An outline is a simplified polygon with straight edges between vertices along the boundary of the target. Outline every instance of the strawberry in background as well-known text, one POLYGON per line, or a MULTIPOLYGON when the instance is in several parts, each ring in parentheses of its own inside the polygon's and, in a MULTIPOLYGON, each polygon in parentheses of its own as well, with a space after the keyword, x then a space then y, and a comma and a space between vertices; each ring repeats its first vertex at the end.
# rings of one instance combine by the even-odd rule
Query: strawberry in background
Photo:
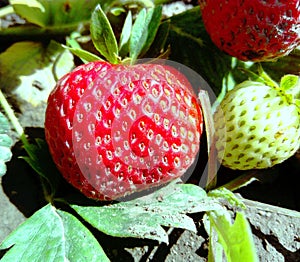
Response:
POLYGON ((263 61, 275 59, 288 54, 300 44, 300 4, 299 0, 227 0, 218 1, 212 0, 199 0, 202 16, 205 27, 213 42, 222 50, 232 56, 244 61, 263 61))

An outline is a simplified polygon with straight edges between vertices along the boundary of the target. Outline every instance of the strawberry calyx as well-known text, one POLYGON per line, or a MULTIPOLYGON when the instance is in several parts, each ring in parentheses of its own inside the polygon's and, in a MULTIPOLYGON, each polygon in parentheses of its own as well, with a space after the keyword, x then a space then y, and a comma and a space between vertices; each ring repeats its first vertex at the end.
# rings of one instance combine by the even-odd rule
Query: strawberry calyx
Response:
POLYGON ((296 75, 290 74, 285 75, 280 79, 280 83, 278 83, 271 78, 263 69, 261 65, 262 64, 258 64, 257 70, 258 72, 256 73, 250 70, 245 68, 241 69, 244 73, 248 74, 248 75, 250 79, 249 81, 244 81, 249 85, 256 85, 255 82, 263 84, 273 88, 277 90, 285 96, 288 101, 292 104, 293 103, 297 105, 299 108, 300 104, 300 77, 296 75))
MULTIPOLYGON (((138 58, 145 55, 150 48, 155 38, 162 16, 162 6, 152 6, 144 3, 145 7, 140 10, 135 16, 135 20, 133 20, 131 11, 129 11, 123 25, 122 31, 119 33, 114 32, 114 30, 106 14, 109 7, 97 5, 92 14, 90 28, 91 38, 95 49, 99 52, 100 56, 94 54, 82 49, 72 34, 68 39, 66 48, 68 48, 72 53, 80 58, 85 63, 96 61, 105 60, 112 64, 134 64, 138 58), (117 40, 116 35, 120 35, 117 40)), ((76 35, 78 38, 78 34, 76 31, 76 35)))

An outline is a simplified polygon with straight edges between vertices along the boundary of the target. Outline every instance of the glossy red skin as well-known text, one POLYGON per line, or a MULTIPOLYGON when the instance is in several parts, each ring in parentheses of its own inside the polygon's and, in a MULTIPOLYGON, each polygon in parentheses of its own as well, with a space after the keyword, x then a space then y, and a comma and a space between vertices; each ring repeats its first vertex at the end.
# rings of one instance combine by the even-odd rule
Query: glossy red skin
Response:
MULTIPOLYGON (((198 151, 203 119, 200 107, 195 96, 188 87, 180 82, 180 72, 176 76, 164 67, 160 65, 139 65, 133 70, 121 65, 115 66, 102 62, 94 62, 79 67, 59 80, 55 88, 49 97, 45 125, 46 138, 54 161, 66 180, 88 197, 100 200, 112 200, 139 191, 166 183, 184 174, 185 170, 192 164, 198 151), (172 145, 179 147, 188 140, 173 134, 172 125, 178 128, 185 127, 193 132, 193 139, 189 141, 187 153, 174 151, 172 145), (163 149, 163 144, 157 145, 148 137, 149 130, 153 131, 155 135, 160 134, 169 147, 163 149), (173 105, 184 113, 183 117, 175 117, 171 110, 163 110, 160 101, 166 99, 166 103, 169 107, 173 105), (161 117, 157 121, 150 115, 143 114, 141 108, 148 101, 152 106, 153 112, 161 117), (155 100, 148 99, 153 95, 153 89, 161 90, 158 103, 151 103, 155 100), (137 162, 129 157, 132 151, 135 156, 149 162, 148 166, 144 163, 137 162), (133 121, 129 120, 128 112, 132 109, 138 117, 133 121), (97 100, 92 94, 96 90, 101 90, 104 95, 97 100), (125 118, 130 128, 126 132, 121 129, 125 118), (130 150, 125 149, 123 141, 128 137, 130 150), (140 97, 142 102, 138 104, 133 103, 133 97, 140 97), (168 90, 174 94, 166 98, 164 90, 168 90), (91 113, 87 113, 85 108, 87 104, 91 105, 91 113), (164 119, 169 119, 169 129, 164 126, 164 119), (189 97, 191 102, 189 106, 184 101, 184 97, 189 97), (129 102, 127 108, 122 104, 125 100, 129 102), (193 118, 194 126, 186 119, 193 118), (175 163, 179 158, 181 163, 179 167, 175 163), (119 130, 120 136, 120 140, 115 139, 119 130), (153 149, 153 156, 149 152, 149 146, 153 149), (116 149, 120 149, 121 154, 116 153, 116 149), (117 94, 113 95, 113 90, 117 90, 117 94), (124 112, 117 117, 117 112, 124 112), (129 163, 123 160, 129 158, 129 163), (130 88, 129 83, 135 84, 130 88), (80 139, 75 138, 80 134, 80 139)), ((183 83, 187 80, 183 78, 183 83)))
POLYGON ((234 56, 241 60, 248 61, 260 61, 271 60, 288 54, 300 44, 300 5, 299 0, 272 0, 268 1, 264 0, 223 0, 219 1, 213 0, 199 0, 200 5, 202 12, 202 16, 206 29, 212 40, 219 48, 232 56, 234 56))

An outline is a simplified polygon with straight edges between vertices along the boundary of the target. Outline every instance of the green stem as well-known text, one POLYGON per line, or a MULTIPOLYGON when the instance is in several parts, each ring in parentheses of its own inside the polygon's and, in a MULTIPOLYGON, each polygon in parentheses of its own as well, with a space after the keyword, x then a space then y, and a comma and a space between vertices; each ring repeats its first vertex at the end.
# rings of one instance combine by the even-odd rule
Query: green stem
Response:
POLYGON ((186 32, 181 28, 174 25, 171 25, 171 27, 172 31, 179 35, 180 36, 185 37, 183 38, 187 38, 194 41, 195 42, 200 46, 204 46, 202 39, 196 37, 186 32))
POLYGON ((24 130, 21 125, 15 114, 13 110, 9 104, 3 93, 0 88, 0 104, 3 108, 8 118, 12 124, 18 135, 22 141, 24 145, 29 145, 29 143, 27 139, 24 134, 24 130))
POLYGON ((219 188, 223 187, 233 192, 255 181, 259 181, 260 180, 259 175, 260 174, 255 171, 249 171, 251 172, 247 172, 232 180, 224 185, 220 186, 219 188))
POLYGON ((7 116, 13 125, 16 131, 20 137, 23 135, 24 131, 18 120, 9 104, 6 99, 4 95, 0 89, 0 102, 4 110, 7 115, 7 116))

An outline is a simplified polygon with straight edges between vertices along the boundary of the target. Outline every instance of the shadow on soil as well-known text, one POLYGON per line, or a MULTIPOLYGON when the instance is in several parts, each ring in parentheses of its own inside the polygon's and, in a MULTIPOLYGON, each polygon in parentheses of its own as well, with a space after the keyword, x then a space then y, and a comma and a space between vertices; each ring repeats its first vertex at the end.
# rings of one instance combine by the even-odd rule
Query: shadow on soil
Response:
MULTIPOLYGON (((300 212, 300 193, 299 189, 300 179, 299 169, 300 163, 300 153, 296 155, 284 163, 268 170, 258 171, 260 182, 255 182, 238 191, 243 197, 269 204, 295 210, 300 212)), ((44 198, 40 180, 38 176, 21 157, 27 154, 19 141, 13 148, 13 158, 8 164, 8 172, 2 179, 2 185, 5 193, 9 198, 12 204, 16 206, 26 217, 30 216, 36 211, 47 204, 44 198)), ((87 227, 91 230, 96 237, 107 254, 111 261, 138 261, 133 258, 139 258, 139 261, 149 261, 150 256, 152 261, 165 261, 170 254, 172 248, 185 230, 175 229, 169 234, 169 245, 161 244, 155 241, 130 238, 125 239, 112 237, 95 230, 89 225, 85 223, 87 227), (129 252, 126 250, 135 250, 129 252)), ((81 205, 99 205, 99 202, 87 199, 69 185, 69 184, 62 180, 57 195, 64 198, 81 205)), ((243 172, 232 171, 222 167, 219 171, 219 183, 220 185, 232 179, 243 172)), ((205 149, 203 146, 194 174, 200 174, 206 164, 205 149)), ((31 139, 36 138, 44 138, 44 130, 41 128, 29 128, 26 132, 31 139)), ((195 214, 192 217, 198 226, 198 235, 207 240, 207 235, 204 229, 198 224, 203 214, 195 214)), ((207 241, 204 243, 198 243, 198 249, 194 251, 196 255, 203 258, 207 257, 207 241)), ((193 174, 187 182, 197 184, 199 179, 193 174)), ((61 207, 67 209, 68 207, 61 207)))

